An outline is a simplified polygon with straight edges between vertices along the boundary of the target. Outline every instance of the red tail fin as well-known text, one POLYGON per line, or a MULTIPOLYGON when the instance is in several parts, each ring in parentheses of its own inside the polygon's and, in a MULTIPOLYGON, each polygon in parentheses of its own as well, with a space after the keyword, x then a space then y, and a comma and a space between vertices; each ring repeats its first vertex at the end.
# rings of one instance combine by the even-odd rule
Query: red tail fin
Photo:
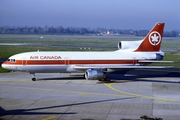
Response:
POLYGON ((164 28, 164 23, 156 23, 156 24, 153 28, 147 35, 143 40, 139 47, 133 52, 152 52, 159 51, 162 39, 162 36, 164 28))

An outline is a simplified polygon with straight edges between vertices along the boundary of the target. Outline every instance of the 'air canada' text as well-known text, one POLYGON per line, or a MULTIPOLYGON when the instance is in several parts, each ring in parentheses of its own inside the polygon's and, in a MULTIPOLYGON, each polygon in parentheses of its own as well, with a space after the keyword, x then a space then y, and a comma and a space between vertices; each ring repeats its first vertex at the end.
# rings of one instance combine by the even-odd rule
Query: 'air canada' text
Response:
POLYGON ((30 59, 35 59, 48 60, 55 60, 62 59, 61 56, 30 56, 30 59))

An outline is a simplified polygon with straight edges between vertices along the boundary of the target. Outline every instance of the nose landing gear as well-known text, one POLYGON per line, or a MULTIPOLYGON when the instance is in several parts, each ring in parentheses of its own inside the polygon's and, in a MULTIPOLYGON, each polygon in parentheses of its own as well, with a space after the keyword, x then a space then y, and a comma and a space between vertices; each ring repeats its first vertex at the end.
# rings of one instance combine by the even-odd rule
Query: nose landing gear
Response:
POLYGON ((32 81, 36 81, 36 78, 32 78, 32 81))
POLYGON ((32 81, 36 81, 35 74, 36 73, 30 73, 32 76, 32 81))

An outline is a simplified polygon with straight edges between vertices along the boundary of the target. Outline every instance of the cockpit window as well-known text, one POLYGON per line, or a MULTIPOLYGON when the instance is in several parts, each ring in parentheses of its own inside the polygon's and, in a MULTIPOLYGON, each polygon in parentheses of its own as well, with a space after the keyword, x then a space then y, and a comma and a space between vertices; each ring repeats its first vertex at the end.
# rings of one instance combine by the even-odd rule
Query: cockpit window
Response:
POLYGON ((15 59, 11 59, 11 62, 15 62, 15 59))
POLYGON ((16 60, 14 59, 9 59, 6 61, 11 62, 16 62, 16 60))

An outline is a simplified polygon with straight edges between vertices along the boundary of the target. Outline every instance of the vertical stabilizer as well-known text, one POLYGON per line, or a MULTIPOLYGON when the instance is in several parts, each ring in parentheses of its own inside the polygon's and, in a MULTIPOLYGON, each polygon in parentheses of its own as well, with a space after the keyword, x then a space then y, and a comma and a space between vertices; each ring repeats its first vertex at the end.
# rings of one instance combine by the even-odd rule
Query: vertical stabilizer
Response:
POLYGON ((147 35, 143 40, 141 44, 139 46, 134 52, 152 52, 159 51, 160 49, 162 38, 162 36, 164 28, 164 23, 156 23, 156 24, 153 28, 147 35))

